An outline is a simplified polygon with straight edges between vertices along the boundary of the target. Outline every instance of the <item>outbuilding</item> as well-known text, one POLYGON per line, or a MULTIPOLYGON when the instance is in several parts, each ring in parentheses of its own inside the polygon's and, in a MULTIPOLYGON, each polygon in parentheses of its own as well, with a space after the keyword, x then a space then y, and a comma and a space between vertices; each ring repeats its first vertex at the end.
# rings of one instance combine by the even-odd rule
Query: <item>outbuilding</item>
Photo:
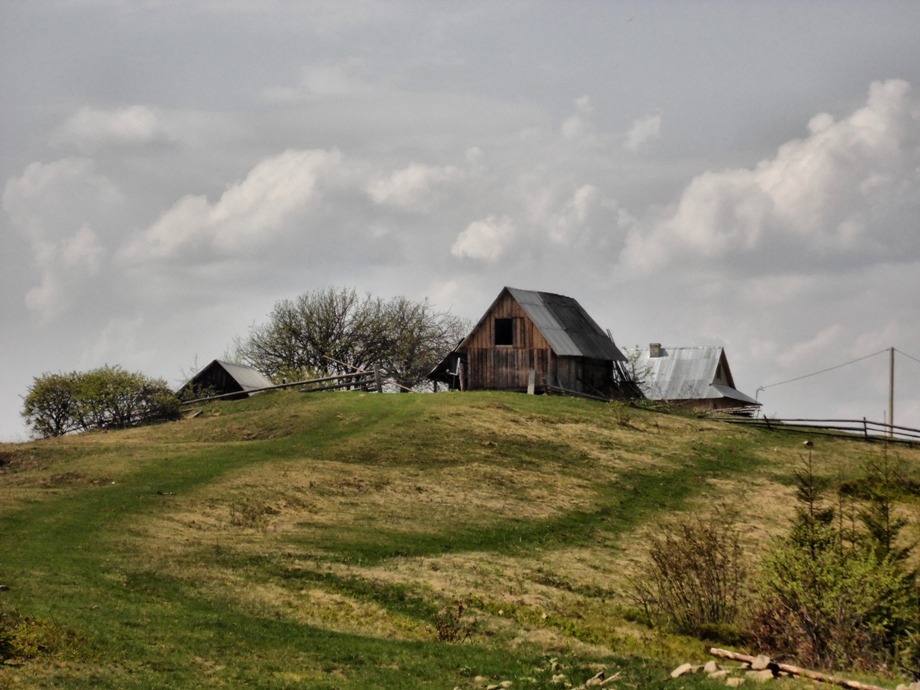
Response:
POLYGON ((651 343, 649 348, 625 349, 630 361, 631 374, 647 399, 670 402, 680 406, 702 411, 729 409, 752 415, 760 405, 757 400, 739 391, 736 387, 724 348, 720 346, 680 347, 664 347, 659 343, 651 343))
POLYGON ((192 391, 193 397, 200 397, 220 395, 228 395, 228 399, 237 399, 246 397, 253 391, 274 386, 273 382, 259 371, 246 365, 236 364, 220 360, 214 360, 198 372, 185 384, 179 390, 177 394, 180 398, 192 391), (228 394, 239 393, 236 396, 228 394))
POLYGON ((446 384, 451 389, 574 393, 607 399, 641 397, 629 376, 626 358, 608 334, 604 332, 575 299, 558 294, 505 287, 468 335, 429 375, 429 379, 446 384))

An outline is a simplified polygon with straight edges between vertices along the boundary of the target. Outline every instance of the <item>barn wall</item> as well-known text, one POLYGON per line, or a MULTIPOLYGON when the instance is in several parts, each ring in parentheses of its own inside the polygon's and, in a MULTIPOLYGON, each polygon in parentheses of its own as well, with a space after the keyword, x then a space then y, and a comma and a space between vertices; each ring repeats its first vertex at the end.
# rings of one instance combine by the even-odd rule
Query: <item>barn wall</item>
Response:
POLYGON ((526 390, 528 383, 528 372, 533 368, 536 372, 536 382, 538 386, 553 382, 555 358, 549 345, 517 302, 506 292, 497 301, 478 326, 470 335, 465 348, 467 357, 466 384, 471 389, 526 390), (514 318, 514 345, 495 345, 494 322, 496 318, 514 318))

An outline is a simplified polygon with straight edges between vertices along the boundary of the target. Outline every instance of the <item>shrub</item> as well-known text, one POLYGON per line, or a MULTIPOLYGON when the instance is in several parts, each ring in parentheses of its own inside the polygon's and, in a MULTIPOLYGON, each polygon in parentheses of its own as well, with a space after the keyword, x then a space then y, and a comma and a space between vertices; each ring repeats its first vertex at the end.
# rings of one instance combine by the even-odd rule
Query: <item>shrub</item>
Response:
POLYGON ((25 398, 22 414, 32 428, 34 433, 42 437, 59 436, 80 428, 76 412, 78 393, 78 374, 46 374, 36 377, 25 398))
POLYGON ((848 667, 891 667, 915 620, 915 599, 909 576, 891 558, 878 559, 872 550, 859 546, 842 547, 837 542, 819 550, 814 557, 799 545, 787 540, 776 545, 763 563, 763 574, 760 586, 763 600, 751 633, 761 646, 779 655, 796 657, 805 665, 823 668, 848 667))
POLYGON ((737 628, 744 601, 744 585, 746 578, 740 534, 727 507, 721 506, 707 516, 695 516, 662 528, 661 533, 651 538, 648 553, 648 560, 632 584, 632 595, 653 626, 678 632, 703 637, 737 637, 737 628))
POLYGON ((443 642, 462 642, 471 638, 476 626, 476 621, 464 617, 469 605, 462 601, 457 601, 442 609, 436 614, 434 622, 434 629, 436 640, 443 642))
POLYGON ((35 378, 25 398, 22 413, 36 435, 43 437, 58 436, 74 431, 96 428, 123 428, 159 420, 176 419, 179 415, 179 401, 164 381, 147 377, 142 374, 127 372, 118 367, 105 367, 83 373, 73 372, 66 374, 45 374, 35 378))
POLYGON ((793 657, 806 665, 824 668, 885 668, 912 663, 917 654, 918 601, 914 575, 903 566, 904 553, 892 547, 902 524, 890 519, 891 495, 883 490, 884 480, 870 465, 868 483, 876 488, 875 498, 858 513, 864 528, 845 528, 844 513, 846 507, 842 502, 836 509, 826 506, 825 488, 816 476, 811 452, 795 475, 798 505, 790 535, 777 541, 763 561, 759 587, 761 602, 754 618, 751 634, 763 649, 781 657, 793 657))
POLYGON ((6 612, 0 606, 0 664, 5 663, 6 660, 14 656, 13 633, 13 621, 11 615, 6 612))

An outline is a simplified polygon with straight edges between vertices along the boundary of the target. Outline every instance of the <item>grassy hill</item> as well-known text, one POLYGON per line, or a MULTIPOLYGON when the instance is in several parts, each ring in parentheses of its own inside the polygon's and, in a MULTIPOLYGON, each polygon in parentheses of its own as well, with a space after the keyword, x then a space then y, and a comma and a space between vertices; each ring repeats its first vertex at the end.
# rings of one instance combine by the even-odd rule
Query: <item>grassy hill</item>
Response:
MULTIPOLYGON (((146 428, 0 446, 0 582, 12 588, 0 596, 0 606, 31 618, 37 653, 30 661, 0 667, 0 687, 137 688, 257 687, 262 688, 479 688, 508 679, 519 687, 563 687, 560 674, 575 686, 603 669, 635 687, 665 686, 668 668, 688 659, 705 659, 703 642, 653 632, 635 620, 626 590, 648 534, 683 511, 706 511, 723 500, 736 511, 752 557, 788 524, 793 502, 792 474, 803 453, 801 435, 745 429, 684 417, 574 399, 481 393, 427 395, 315 394, 280 392, 204 407, 196 418, 146 428), (453 643, 437 639, 442 636, 470 637, 453 643)), ((813 449, 822 471, 838 482, 854 476, 880 445, 820 438, 813 449)), ((920 449, 894 450, 910 466, 917 466, 920 449)), ((723 687, 715 682, 692 677, 683 687, 723 687)), ((910 498, 901 509, 915 515, 920 507, 910 498)))

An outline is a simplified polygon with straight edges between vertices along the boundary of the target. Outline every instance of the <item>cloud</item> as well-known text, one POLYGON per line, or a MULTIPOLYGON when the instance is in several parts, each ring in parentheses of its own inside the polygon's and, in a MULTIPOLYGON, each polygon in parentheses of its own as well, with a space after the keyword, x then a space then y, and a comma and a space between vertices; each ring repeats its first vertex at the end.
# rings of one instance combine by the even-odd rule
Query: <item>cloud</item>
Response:
POLYGON ((210 202, 203 195, 187 195, 119 252, 119 259, 130 262, 173 258, 185 251, 203 251, 209 254, 232 254, 253 248, 284 233, 294 231, 294 221, 321 199, 323 182, 340 168, 342 157, 338 151, 310 150, 288 150, 281 154, 262 160, 248 174, 244 180, 231 184, 216 202, 210 202))
POLYGON ((590 141, 595 131, 595 127, 592 119, 593 109, 590 99, 586 94, 574 100, 575 113, 565 119, 560 128, 560 132, 564 139, 581 142, 590 141))
POLYGON ((635 120, 625 139, 624 147, 632 151, 636 151, 645 144, 650 141, 659 138, 662 119, 661 114, 655 115, 648 115, 635 120))
POLYGON ((379 93, 379 88, 358 75, 357 72, 364 66, 360 60, 350 60, 339 64, 321 65, 309 65, 302 68, 300 81, 295 87, 285 86, 271 87, 263 91, 263 98, 270 102, 286 104, 308 101, 326 100, 346 98, 363 98, 379 93))
POLYGON ((814 362, 828 361, 831 353, 844 353, 841 340, 845 335, 843 327, 839 324, 834 324, 825 328, 807 340, 796 343, 774 357, 777 362, 788 369, 803 368, 814 362))
POLYGON ((32 241, 54 241, 69 237, 76 228, 88 223, 94 225, 102 221, 123 205, 124 199, 116 184, 105 176, 98 173, 94 162, 84 158, 66 158, 48 163, 36 162, 30 164, 20 176, 7 182, 3 196, 3 208, 22 235, 32 241))
POLYGON ((451 248, 451 253, 458 258, 468 258, 493 263, 501 258, 516 236, 516 228, 511 218, 506 215, 499 216, 491 215, 486 218, 470 223, 465 230, 460 233, 451 248))
MULTIPOLYGON (((462 170, 453 166, 430 166, 411 162, 409 166, 395 171, 389 175, 376 178, 367 185, 367 193, 375 203, 399 208, 406 211, 419 212, 430 211, 443 197, 439 188, 452 181, 459 179, 462 175, 462 170)), ((478 156, 474 153, 472 157, 481 157, 481 151, 478 156)))
POLYGON ((35 162, 29 165, 22 175, 9 181, 3 193, 3 208, 23 237, 28 241, 39 276, 39 284, 27 290, 24 297, 27 308, 45 322, 63 313, 79 300, 86 287, 100 271, 109 253, 99 235, 100 231, 112 228, 124 206, 124 199, 115 184, 106 177, 97 173, 92 162, 85 159, 64 159, 48 163, 35 162))
POLYGON ((58 243, 41 242, 35 245, 36 257, 35 261, 41 273, 41 280, 39 285, 28 290, 25 296, 25 305, 45 322, 64 313, 79 300, 78 295, 99 272, 108 253, 107 249, 100 244, 96 235, 88 226, 82 226, 73 236, 58 243))
POLYGON ((56 133, 55 140, 62 143, 71 145, 82 151, 89 151, 110 146, 125 147, 136 147, 154 144, 171 143, 174 139, 158 111, 142 105, 132 105, 127 107, 107 110, 94 109, 88 106, 82 107, 65 121, 56 133))
POLYGON ((618 240, 621 229, 629 227, 634 223, 633 217, 626 211, 620 207, 616 200, 606 195, 594 184, 585 184, 576 188, 557 210, 549 214, 545 221, 549 238, 552 244, 606 254, 612 240, 618 240))
POLYGON ((752 169, 736 169, 701 173, 688 184, 676 205, 664 217, 633 230, 620 259, 625 267, 641 271, 651 270, 691 256, 706 260, 732 259, 747 270, 771 270, 780 265, 850 265, 863 262, 920 257, 920 241, 914 227, 920 204, 920 107, 903 80, 872 83, 866 105, 840 121, 822 113, 809 121, 809 136, 783 144, 773 158, 762 161, 752 169))

